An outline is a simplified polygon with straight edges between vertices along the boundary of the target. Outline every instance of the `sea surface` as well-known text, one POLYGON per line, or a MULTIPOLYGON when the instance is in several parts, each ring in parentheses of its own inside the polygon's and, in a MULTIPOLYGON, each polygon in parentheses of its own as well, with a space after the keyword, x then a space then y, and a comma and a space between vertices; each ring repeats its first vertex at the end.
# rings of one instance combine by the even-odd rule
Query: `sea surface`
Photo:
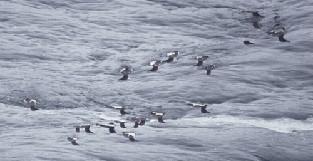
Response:
POLYGON ((233 0, 227 1, 205 0, 0 0, 0 161, 173 161, 313 161, 313 9, 313 0, 233 0), (150 72, 149 61, 166 59, 166 53, 175 50, 181 52, 173 63, 162 64, 157 72, 150 72), (117 134, 110 134, 108 130, 94 125, 120 119, 127 120, 127 129, 116 128, 117 134), (210 57, 204 63, 217 65, 210 75, 206 75, 205 70, 195 66, 197 55, 206 55, 210 57), (286 30, 285 38, 291 42, 280 42, 277 37, 267 34, 276 23, 282 24, 286 30), (121 76, 119 69, 123 65, 130 65, 133 70, 128 81, 118 81, 121 76), (22 101, 27 97, 38 100, 38 111, 31 111, 22 101), (134 129, 131 121, 133 117, 147 117, 147 125, 134 129), (74 125, 91 124, 92 134, 82 132, 75 133, 74 125), (201 113, 200 109, 187 105, 186 102, 203 103, 208 104, 207 110, 211 113, 201 113), (165 112, 164 119, 166 123, 159 123, 149 113, 153 111, 165 112), (121 135, 123 131, 136 132, 136 142, 131 142, 121 135), (125 107, 130 114, 122 116, 111 105, 119 105, 125 107), (69 135, 78 137, 78 146, 73 145, 66 140, 69 135), (251 45, 243 44, 244 39, 255 43, 251 45), (253 17, 254 10, 264 18, 253 17))

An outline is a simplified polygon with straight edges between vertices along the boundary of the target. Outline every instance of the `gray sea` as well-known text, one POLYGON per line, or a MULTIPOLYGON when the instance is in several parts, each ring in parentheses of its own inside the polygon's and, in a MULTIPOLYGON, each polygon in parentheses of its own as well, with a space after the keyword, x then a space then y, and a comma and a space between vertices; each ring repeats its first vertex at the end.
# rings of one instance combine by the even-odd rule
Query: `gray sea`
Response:
POLYGON ((313 161, 313 9, 313 0, 232 0, 228 1, 198 0, 0 0, 0 161, 169 161, 313 161), (175 62, 162 64, 157 72, 149 72, 151 60, 164 59, 167 52, 176 50, 180 52, 175 62), (94 125, 122 119, 127 120, 127 129, 121 129, 116 125, 117 134, 110 134, 108 130, 94 125), (278 20, 287 30, 285 38, 291 42, 280 42, 277 37, 267 34, 278 20), (210 56, 205 63, 217 65, 210 75, 206 75, 205 70, 195 66, 197 54, 210 56), (133 70, 128 81, 118 81, 121 76, 119 69, 123 65, 130 65, 133 70), (22 102, 26 96, 38 100, 38 111, 32 111, 22 102), (147 117, 147 125, 134 129, 131 117, 147 117), (73 125, 90 124, 93 134, 81 132, 76 134, 73 125), (201 113, 199 109, 189 106, 185 102, 206 103, 209 113, 201 113), (165 112, 164 119, 166 123, 159 123, 150 115, 151 111, 165 112), (136 142, 131 142, 121 135, 123 131, 136 132, 136 142), (119 105, 125 107, 130 114, 123 116, 108 105, 119 105), (78 137, 79 146, 73 146, 67 139, 68 135, 78 137), (256 19, 251 13, 256 10, 263 18, 256 19), (250 45, 242 44, 245 39, 256 44, 250 45), (253 25, 256 20, 259 26, 253 25))

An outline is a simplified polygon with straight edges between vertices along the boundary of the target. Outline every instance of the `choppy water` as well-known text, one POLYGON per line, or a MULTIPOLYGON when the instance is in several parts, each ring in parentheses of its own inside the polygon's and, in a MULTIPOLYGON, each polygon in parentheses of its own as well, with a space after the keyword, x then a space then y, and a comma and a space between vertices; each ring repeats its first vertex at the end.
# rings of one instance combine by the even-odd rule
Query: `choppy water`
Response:
POLYGON ((219 161, 313 161, 313 156, 313 85, 313 30, 313 2, 309 0, 298 1, 294 0, 253 0, 249 1, 241 0, 224 1, 202 0, 69 0, 62 1, 38 0, 1 0, 0 5, 0 120, 0 159, 6 161, 17 160, 67 160, 79 161, 92 160, 123 161, 145 160, 184 161, 208 160, 219 161), (92 127, 95 134, 78 133, 80 146, 72 146, 65 138, 74 134, 73 124, 107 122, 121 117, 117 111, 105 106, 112 104, 125 105, 132 116, 147 116, 153 110, 166 112, 166 124, 159 124, 153 121, 138 129, 128 129, 137 133, 138 142, 130 142, 119 133, 123 130, 117 128, 118 134, 109 134, 105 129, 92 127), (177 62, 162 65, 157 73, 148 72, 150 59, 160 59, 166 52, 178 49, 181 53, 177 62), (290 43, 279 42, 277 38, 266 34, 275 23, 273 18, 278 15, 287 30, 286 38, 290 43), (213 63, 217 65, 211 76, 205 75, 205 71, 194 66, 196 55, 209 55, 208 63, 213 63), (33 112, 23 106, 22 101, 26 96, 38 99, 41 110, 33 112), (124 64, 133 66, 134 71, 128 81, 117 81, 120 77, 119 67, 124 64), (209 104, 210 114, 201 114, 199 110, 189 107, 184 101, 200 102, 209 104), (261 29, 253 28, 252 14, 244 11, 257 11, 265 17, 260 22, 261 29), (247 46, 241 42, 248 39, 256 44, 247 46))

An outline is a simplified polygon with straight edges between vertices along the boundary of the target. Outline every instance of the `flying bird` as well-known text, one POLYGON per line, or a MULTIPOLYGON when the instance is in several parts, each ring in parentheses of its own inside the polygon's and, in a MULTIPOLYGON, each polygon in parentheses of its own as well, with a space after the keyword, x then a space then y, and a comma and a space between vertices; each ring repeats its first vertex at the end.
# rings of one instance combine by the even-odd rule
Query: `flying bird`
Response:
POLYGON ((242 42, 246 45, 250 45, 255 44, 247 40, 246 40, 242 42))
POLYGON ((127 121, 120 120, 116 120, 113 122, 119 123, 121 129, 122 128, 126 128, 125 124, 126 122, 127 121))
POLYGON ((37 103, 37 100, 28 98, 25 98, 24 101, 25 104, 30 107, 31 110, 33 111, 40 110, 36 107, 37 103))
POLYGON ((130 113, 125 111, 125 107, 119 106, 114 106, 116 105, 110 107, 114 107, 112 108, 119 110, 121 115, 129 114, 130 113))
POLYGON ((157 71, 159 68, 160 63, 161 65, 161 61, 159 60, 155 60, 150 62, 150 66, 152 66, 152 69, 149 71, 157 71))
POLYGON ((197 61, 198 61, 196 65, 197 66, 202 66, 205 60, 208 59, 208 56, 196 56, 197 61))
POLYGON ((136 134, 133 132, 123 132, 123 136, 129 139, 129 140, 133 142, 136 141, 135 138, 136 134))
POLYGON ((268 32, 270 35, 278 37, 280 42, 291 42, 287 40, 284 38, 284 37, 287 32, 285 28, 282 24, 278 23, 277 23, 273 26, 272 30, 271 30, 268 32))
POLYGON ((78 138, 76 137, 67 137, 67 139, 70 143, 71 142, 72 145, 79 145, 77 142, 78 138))
POLYGON ((132 71, 131 67, 129 66, 122 66, 120 70, 120 72, 122 75, 122 77, 118 80, 128 80, 129 76, 128 76, 132 71))
POLYGON ((209 75, 211 75, 211 71, 216 68, 216 66, 211 64, 212 65, 208 65, 203 68, 206 70, 206 74, 209 75))
POLYGON ((165 123, 163 119, 163 117, 165 114, 166 113, 156 112, 151 112, 151 115, 153 115, 157 117, 158 118, 158 122, 163 123, 165 123))
POLYGON ((187 103, 187 105, 190 105, 194 107, 198 107, 201 108, 201 112, 204 113, 210 113, 210 112, 206 110, 207 106, 207 104, 192 103, 187 103))
POLYGON ((179 52, 177 51, 171 51, 173 52, 169 52, 166 54, 168 59, 163 62, 165 62, 169 63, 174 61, 174 57, 175 58, 178 56, 179 52))
POLYGON ((108 128, 110 133, 116 133, 115 128, 115 126, 111 124, 109 125, 107 125, 96 123, 96 125, 101 127, 108 128))
POLYGON ((76 132, 80 132, 80 128, 84 128, 86 133, 94 133, 90 130, 91 126, 92 125, 81 125, 77 126, 74 126, 76 131, 76 132))

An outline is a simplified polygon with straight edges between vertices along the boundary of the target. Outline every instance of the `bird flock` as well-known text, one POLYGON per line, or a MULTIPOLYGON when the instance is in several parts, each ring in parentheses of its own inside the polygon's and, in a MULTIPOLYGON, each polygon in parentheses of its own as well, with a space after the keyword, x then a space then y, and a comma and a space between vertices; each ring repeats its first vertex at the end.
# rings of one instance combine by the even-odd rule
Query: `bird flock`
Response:
MULTIPOLYGON (((104 128, 108 129, 108 133, 117 133, 115 127, 115 123, 119 124, 119 129, 127 129, 126 124, 127 121, 121 119, 112 121, 106 124, 98 123, 93 125, 89 124, 83 125, 75 125, 74 127, 76 133, 80 133, 83 128, 85 133, 93 134, 94 132, 90 131, 92 126, 104 128)), ((151 72, 158 71, 160 65, 166 63, 170 63, 175 61, 179 54, 179 51, 173 51, 166 54, 167 58, 166 60, 154 60, 150 62, 150 66, 152 66, 151 72)), ((210 75, 212 70, 216 68, 214 64, 204 65, 204 61, 208 59, 208 56, 196 56, 197 63, 195 63, 195 66, 202 66, 204 70, 206 70, 207 75, 210 75)), ((130 120, 133 124, 133 126, 128 127, 133 129, 145 125, 147 118, 139 117, 132 117, 130 120)), ((123 76, 118 80, 124 81, 129 79, 129 75, 134 70, 130 66, 122 66, 120 72, 123 76)), ((156 118, 158 123, 166 123, 163 118, 166 113, 158 111, 153 111, 149 113, 151 116, 156 118)), ((24 102, 32 111, 39 110, 36 106, 37 102, 35 99, 25 98, 24 102)), ((128 115, 132 114, 126 110, 126 108, 118 105, 108 105, 108 107, 118 110, 121 116, 128 115)), ((132 142, 136 141, 136 133, 132 131, 122 131, 122 135, 127 138, 132 142)), ((197 108, 201 108, 201 113, 210 113, 206 110, 207 104, 203 104, 188 102, 186 104, 197 108)), ((67 139, 72 145, 79 145, 78 138, 75 134, 74 136, 68 136, 67 139)))
MULTIPOLYGON (((273 17, 274 21, 274 24, 270 30, 266 32, 268 34, 275 37, 278 37, 278 40, 281 42, 290 42, 290 41, 285 39, 285 37, 284 37, 287 32, 286 28, 283 25, 280 21, 280 16, 277 15, 273 17)), ((264 16, 262 16, 259 12, 255 11, 246 11, 244 12, 248 12, 252 14, 251 22, 252 22, 254 28, 259 29, 263 26, 259 23, 266 17, 264 16)), ((254 44, 254 43, 247 40, 246 40, 242 42, 246 45, 249 45, 254 44)))
MULTIPOLYGON (((179 51, 172 51, 174 52, 170 52, 166 53, 167 59, 165 60, 153 60, 148 64, 153 67, 148 71, 154 72, 158 71, 160 65, 166 63, 170 63, 176 60, 179 54, 179 51)), ((217 67, 213 64, 211 64, 203 66, 204 61, 209 58, 207 57, 209 56, 196 56, 195 59, 197 60, 197 64, 194 65, 196 66, 203 67, 199 69, 203 69, 206 70, 207 75, 210 75, 212 70, 216 68, 217 67)), ((122 75, 122 77, 118 80, 128 80, 129 78, 129 74, 132 73, 133 69, 132 70, 131 66, 124 65, 122 66, 121 67, 120 72, 122 75)))
MULTIPOLYGON (((138 128, 145 125, 146 121, 150 119, 140 117, 133 117, 129 120, 134 123, 132 127, 126 127, 126 120, 121 119, 112 121, 106 124, 98 123, 93 125, 89 124, 83 125, 75 125, 74 127, 76 133, 80 133, 83 128, 84 132, 92 134, 91 126, 99 127, 108 129, 108 133, 117 133, 115 127, 115 123, 119 124, 120 129, 134 128, 138 128)), ((154 72, 158 71, 160 66, 165 63, 170 63, 175 61, 179 55, 179 51, 172 51, 167 53, 166 52, 167 59, 163 60, 155 60, 151 61, 149 65, 153 67, 148 71, 154 72)), ((272 29, 267 33, 277 37, 280 42, 290 42, 284 38, 286 30, 281 23, 278 23, 279 16, 274 16, 275 23, 272 29)), ((210 56, 196 56, 197 63, 194 65, 202 68, 199 68, 205 70, 207 75, 211 75, 212 70, 216 69, 216 65, 212 64, 204 65, 204 63, 210 56)), ((131 67, 127 65, 123 65, 125 66, 121 66, 120 72, 123 76, 118 80, 124 81, 129 80, 129 75, 134 71, 131 67)), ((265 17, 254 11, 249 11, 252 15, 252 23, 255 28, 259 28, 262 26, 258 23, 265 17)), ((190 106, 197 108, 200 108, 201 113, 211 113, 206 109, 208 104, 195 103, 186 101, 185 103, 190 106)), ((29 98, 25 98, 24 101, 25 105, 29 107, 33 111, 40 110, 36 107, 37 103, 37 100, 29 98)), ((166 113, 159 111, 153 111, 149 113, 153 117, 157 118, 158 123, 166 123, 163 118, 166 113)), ((136 142, 136 133, 132 131, 123 131, 122 135, 127 138, 132 142, 136 142)), ((122 116, 126 115, 130 115, 130 112, 127 112, 125 107, 120 106, 116 105, 108 106, 119 111, 120 115, 122 116)), ((73 145, 79 145, 78 141, 78 137, 76 135, 67 137, 67 140, 73 145)), ((245 40, 242 42, 246 45, 250 45, 255 43, 245 40)))

